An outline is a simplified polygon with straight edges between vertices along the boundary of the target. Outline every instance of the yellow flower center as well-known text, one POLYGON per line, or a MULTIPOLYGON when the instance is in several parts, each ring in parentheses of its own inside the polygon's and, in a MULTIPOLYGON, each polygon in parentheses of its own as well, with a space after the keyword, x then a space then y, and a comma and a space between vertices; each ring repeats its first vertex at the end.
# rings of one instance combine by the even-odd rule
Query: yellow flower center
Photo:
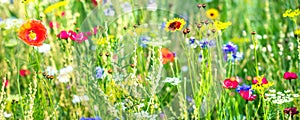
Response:
POLYGON ((29 37, 31 40, 35 40, 36 38, 36 32, 35 34, 32 30, 31 32, 30 30, 29 37))

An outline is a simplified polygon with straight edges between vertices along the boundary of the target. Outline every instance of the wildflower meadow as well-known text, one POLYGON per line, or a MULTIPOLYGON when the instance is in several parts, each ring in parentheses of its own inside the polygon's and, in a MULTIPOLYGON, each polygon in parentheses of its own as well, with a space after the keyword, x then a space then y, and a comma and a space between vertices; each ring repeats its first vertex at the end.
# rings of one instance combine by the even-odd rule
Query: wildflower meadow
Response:
POLYGON ((0 89, 0 120, 126 120, 291 120, 299 120, 300 98, 300 83, 298 78, 300 70, 300 0, 294 0, 0 0, 0 76, 1 80, 0 89))

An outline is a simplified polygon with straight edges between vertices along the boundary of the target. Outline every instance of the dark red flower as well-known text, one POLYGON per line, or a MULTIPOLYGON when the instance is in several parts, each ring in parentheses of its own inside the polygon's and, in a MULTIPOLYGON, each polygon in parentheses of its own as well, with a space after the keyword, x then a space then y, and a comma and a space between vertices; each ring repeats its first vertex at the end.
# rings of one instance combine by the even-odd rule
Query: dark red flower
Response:
POLYGON ((289 80, 293 79, 297 79, 298 77, 296 73, 292 72, 285 72, 283 78, 289 80))
POLYGON ((288 114, 292 116, 299 113, 299 112, 296 107, 292 107, 290 108, 285 108, 284 111, 285 114, 288 114))
POLYGON ((24 77, 30 74, 30 71, 25 69, 21 69, 20 72, 20 76, 24 77))
POLYGON ((237 88, 237 87, 239 83, 238 81, 234 79, 234 80, 229 79, 225 79, 223 82, 223 86, 224 88, 233 89, 237 88))
POLYGON ((36 20, 30 20, 26 22, 21 26, 21 27, 18 33, 18 37, 24 42, 29 45, 36 46, 41 46, 46 39, 47 37, 47 30, 45 26, 40 22, 42 21, 36 20))
POLYGON ((97 0, 92 0, 93 5, 96 6, 98 5, 97 0))

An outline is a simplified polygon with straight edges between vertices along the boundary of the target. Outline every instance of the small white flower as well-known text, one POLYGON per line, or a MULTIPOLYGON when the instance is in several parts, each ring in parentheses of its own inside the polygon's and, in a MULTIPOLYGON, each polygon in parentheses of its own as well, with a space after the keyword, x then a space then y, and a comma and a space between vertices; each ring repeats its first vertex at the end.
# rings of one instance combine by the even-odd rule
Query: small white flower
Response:
POLYGON ((291 56, 287 56, 287 60, 291 60, 291 56))
POLYGON ((76 104, 74 103, 79 103, 80 101, 80 100, 79 96, 75 95, 74 96, 72 100, 72 103, 76 104))
POLYGON ((290 93, 292 91, 290 90, 285 90, 284 93, 290 93))
POLYGON ((73 71, 73 67, 72 66, 68 66, 65 68, 60 69, 60 74, 67 74, 72 72, 73 71))
POLYGON ((184 72, 188 71, 188 66, 184 66, 180 69, 184 72))
POLYGON ((267 48, 270 53, 272 50, 271 44, 270 46, 268 43, 267 48))
POLYGON ((262 39, 262 36, 258 34, 256 36, 257 39, 262 39))
POLYGON ((293 94, 293 97, 299 97, 299 94, 293 94))
POLYGON ((37 52, 44 53, 48 53, 50 51, 51 47, 49 44, 43 44, 42 46, 36 47, 37 46, 33 47, 37 50, 39 51, 37 52))
POLYGON ((284 54, 280 51, 279 54, 280 55, 284 54))
POLYGON ((148 10, 153 11, 157 10, 157 5, 155 1, 156 0, 149 0, 149 2, 147 8, 148 10))
POLYGON ((264 46, 262 49, 262 52, 266 52, 267 50, 266 46, 265 48, 264 46))
POLYGON ((270 89, 269 92, 274 93, 277 91, 274 89, 270 89))
POLYGON ((267 39, 268 37, 265 33, 263 36, 263 39, 267 39))
POLYGON ((65 83, 69 82, 70 76, 67 74, 61 74, 57 77, 59 81, 59 82, 64 83, 65 83))
POLYGON ((246 31, 244 29, 242 32, 243 37, 246 37, 247 35, 246 31))
POLYGON ((6 110, 3 114, 5 118, 10 118, 12 114, 11 113, 7 113, 6 110))
POLYGON ((165 83, 169 83, 173 85, 178 85, 181 81, 177 78, 172 78, 168 77, 163 81, 165 83))
POLYGON ((54 68, 50 66, 48 66, 45 71, 47 75, 48 74, 49 75, 53 75, 57 73, 57 70, 54 68))
POLYGON ((245 72, 247 72, 247 69, 245 68, 242 70, 245 72))

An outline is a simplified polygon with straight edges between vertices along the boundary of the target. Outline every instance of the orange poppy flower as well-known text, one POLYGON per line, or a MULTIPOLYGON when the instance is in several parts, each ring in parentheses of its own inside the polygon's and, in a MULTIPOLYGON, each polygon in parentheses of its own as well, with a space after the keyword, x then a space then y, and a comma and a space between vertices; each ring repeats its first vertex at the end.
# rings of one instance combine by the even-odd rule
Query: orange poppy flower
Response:
POLYGON ((169 51, 167 48, 163 48, 161 49, 162 59, 162 63, 165 64, 169 62, 173 62, 175 57, 174 53, 169 51))
POLYGON ((24 42, 29 45, 36 46, 41 46, 46 39, 47 35, 47 30, 45 26, 40 22, 42 21, 36 20, 30 20, 26 22, 21 26, 21 27, 18 33, 18 37, 24 42))

